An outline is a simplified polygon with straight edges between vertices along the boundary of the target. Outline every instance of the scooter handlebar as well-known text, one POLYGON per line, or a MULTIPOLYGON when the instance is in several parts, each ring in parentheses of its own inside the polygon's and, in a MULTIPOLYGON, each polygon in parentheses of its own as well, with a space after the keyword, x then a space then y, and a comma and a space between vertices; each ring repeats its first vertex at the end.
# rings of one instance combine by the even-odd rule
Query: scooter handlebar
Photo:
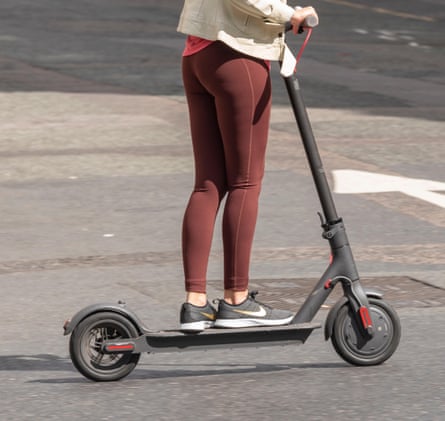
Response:
POLYGON ((316 14, 312 14, 312 15, 307 16, 304 21, 302 26, 305 27, 312 28, 318 25, 319 24, 319 20, 317 15, 316 14))
MULTIPOLYGON (((306 17, 301 26, 301 28, 311 28, 316 27, 319 23, 318 15, 314 14, 306 17)), ((290 21, 285 24, 285 31, 287 32, 292 30, 293 26, 290 21)))

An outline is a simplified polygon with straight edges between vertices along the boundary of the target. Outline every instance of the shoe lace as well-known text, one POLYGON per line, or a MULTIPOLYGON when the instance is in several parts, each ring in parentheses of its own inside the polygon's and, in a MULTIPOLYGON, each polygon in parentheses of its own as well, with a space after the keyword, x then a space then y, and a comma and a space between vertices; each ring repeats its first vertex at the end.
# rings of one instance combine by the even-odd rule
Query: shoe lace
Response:
POLYGON ((256 301, 256 298, 254 298, 258 295, 259 291, 258 290, 254 290, 250 292, 249 295, 252 299, 256 301))
POLYGON ((266 308, 271 309, 272 309, 272 307, 268 305, 258 301, 257 299, 256 301, 256 297, 260 291, 254 290, 250 292, 249 295, 252 299, 253 300, 257 303, 266 308))
MULTIPOLYGON (((272 307, 268 305, 263 303, 256 300, 256 296, 257 296, 259 292, 258 290, 254 290, 248 293, 248 297, 249 297, 257 303, 263 306, 264 307, 271 309, 272 307)), ((222 302, 222 299, 215 298, 217 299, 213 299, 212 302, 213 304, 218 305, 221 300, 222 302)))

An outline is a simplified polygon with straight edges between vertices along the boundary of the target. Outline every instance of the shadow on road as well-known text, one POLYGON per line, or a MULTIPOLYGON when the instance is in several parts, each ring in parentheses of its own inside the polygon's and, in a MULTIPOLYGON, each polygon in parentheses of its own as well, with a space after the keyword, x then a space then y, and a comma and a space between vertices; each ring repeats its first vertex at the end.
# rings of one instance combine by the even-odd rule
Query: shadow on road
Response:
MULTIPOLYGON (((242 364, 162 364, 161 366, 142 364, 142 368, 138 368, 127 378, 131 380, 159 379, 225 375, 240 374, 265 373, 272 373, 296 369, 300 370, 313 369, 342 369, 352 366, 340 361, 335 363, 308 363, 286 364, 254 364, 250 365, 242 364)), ((31 356, 18 355, 12 356, 0 357, 0 371, 75 371, 69 359, 53 355, 41 355, 31 356)), ((74 378, 39 379, 30 381, 28 383, 56 384, 73 383, 82 383, 88 381, 79 374, 74 378)))
POLYGON ((0 371, 71 371, 73 368, 70 360, 56 355, 46 354, 38 354, 36 355, 8 355, 0 356, 0 371))

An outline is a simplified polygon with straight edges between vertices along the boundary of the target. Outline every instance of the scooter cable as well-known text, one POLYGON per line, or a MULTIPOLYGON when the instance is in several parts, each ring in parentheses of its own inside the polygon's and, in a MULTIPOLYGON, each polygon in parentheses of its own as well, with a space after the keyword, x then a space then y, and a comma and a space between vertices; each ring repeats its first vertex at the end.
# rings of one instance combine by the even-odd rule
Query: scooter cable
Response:
POLYGON ((295 74, 297 72, 297 68, 298 64, 307 45, 311 36, 313 28, 311 27, 307 27, 309 28, 305 28, 306 32, 306 36, 304 41, 296 57, 296 63, 294 71, 295 74))

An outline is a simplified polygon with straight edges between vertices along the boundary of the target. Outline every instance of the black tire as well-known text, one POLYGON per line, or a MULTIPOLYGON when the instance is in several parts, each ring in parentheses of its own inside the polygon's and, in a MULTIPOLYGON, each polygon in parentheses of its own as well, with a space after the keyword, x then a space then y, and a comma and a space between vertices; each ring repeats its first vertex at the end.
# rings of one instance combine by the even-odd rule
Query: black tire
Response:
POLYGON ((383 300, 377 299, 369 298, 370 311, 374 326, 374 334, 372 338, 367 337, 359 326, 351 308, 348 303, 341 307, 334 322, 333 333, 331 340, 336 352, 346 361, 354 365, 363 366, 378 365, 390 358, 397 348, 400 340, 401 332, 401 325, 397 314, 393 308, 383 300))
POLYGON ((138 332, 134 324, 125 317, 119 314, 111 312, 99 312, 87 317, 77 325, 71 335, 69 348, 71 360, 80 373, 91 380, 98 381, 113 381, 118 380, 128 375, 136 366, 140 358, 140 354, 125 353, 117 354, 106 354, 102 352, 102 344, 105 339, 114 340, 129 338, 134 338, 139 336, 138 332))

